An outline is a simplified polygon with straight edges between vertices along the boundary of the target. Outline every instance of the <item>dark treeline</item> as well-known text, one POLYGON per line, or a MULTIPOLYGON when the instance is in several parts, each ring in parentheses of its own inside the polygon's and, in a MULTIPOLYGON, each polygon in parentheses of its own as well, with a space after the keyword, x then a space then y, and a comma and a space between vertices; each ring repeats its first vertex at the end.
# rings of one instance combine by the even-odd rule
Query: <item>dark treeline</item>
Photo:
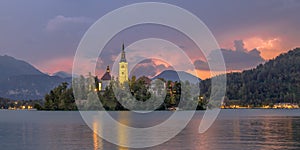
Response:
POLYGON ((36 109, 53 110, 77 110, 77 109, 76 105, 72 88, 70 88, 68 87, 68 83, 64 82, 62 84, 50 91, 50 93, 46 94, 45 97, 45 103, 43 107, 42 106, 36 109))
POLYGON ((48 110, 103 110, 102 107, 106 110, 118 111, 119 110, 166 110, 178 107, 185 110, 202 109, 206 108, 206 103, 204 99, 199 97, 199 85, 192 84, 187 81, 185 82, 178 82, 166 81, 163 79, 154 80, 152 84, 150 79, 144 76, 137 79, 134 75, 130 80, 122 85, 116 80, 112 79, 107 87, 103 91, 99 91, 98 83, 96 78, 92 76, 86 77, 81 76, 73 80, 73 86, 74 90, 65 83, 63 83, 48 93, 45 97, 45 104, 39 109, 48 110), (77 100, 77 106, 75 102, 75 95, 77 100))
MULTIPOLYGON (((244 71, 240 73, 227 73, 227 91, 226 95, 225 102, 229 103, 233 101, 241 105, 245 106, 249 105, 254 107, 258 107, 264 105, 271 105, 277 103, 296 103, 300 104, 300 49, 298 48, 287 52, 289 53, 282 54, 277 57, 276 58, 258 66, 254 69, 244 71)), ((206 96, 209 96, 210 92, 210 87, 211 79, 202 81, 201 86, 201 93, 206 96)))

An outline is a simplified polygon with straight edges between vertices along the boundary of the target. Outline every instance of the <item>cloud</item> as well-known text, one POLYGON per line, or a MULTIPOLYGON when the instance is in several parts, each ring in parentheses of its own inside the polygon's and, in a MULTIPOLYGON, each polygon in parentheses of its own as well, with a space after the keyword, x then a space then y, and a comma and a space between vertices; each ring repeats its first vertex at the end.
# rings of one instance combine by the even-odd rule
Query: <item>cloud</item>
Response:
POLYGON ((229 70, 242 70, 252 68, 263 62, 264 62, 264 60, 259 54, 261 53, 256 49, 252 50, 249 52, 245 51, 245 52, 222 49, 221 51, 223 55, 226 64, 226 68, 229 70))
MULTIPOLYGON (((245 43, 245 47, 248 49, 256 48, 260 50, 261 54, 261 56, 265 59, 271 59, 277 56, 284 51, 285 51, 289 50, 289 48, 282 46, 288 42, 282 42, 282 38, 277 37, 263 38, 255 36, 255 37, 246 38, 244 42, 245 43)), ((286 41, 288 41, 287 39, 286 41)))
POLYGON ((260 57, 261 52, 257 49, 256 48, 252 50, 247 53, 257 57, 260 57))
POLYGON ((163 65, 162 62, 158 62, 158 60, 151 59, 147 59, 134 66, 134 67, 130 73, 130 77, 131 76, 135 75, 137 77, 146 76, 151 78, 158 74, 159 73, 165 70, 169 70, 174 69, 170 66, 163 65))
POLYGON ((46 27, 46 30, 49 31, 55 31, 64 29, 69 28, 74 28, 74 25, 88 25, 92 23, 93 21, 93 19, 85 17, 67 17, 60 15, 59 15, 51 19, 50 19, 46 27))
MULTIPOLYGON (((265 60, 260 56, 261 52, 257 49, 255 48, 249 51, 245 48, 244 47, 244 42, 241 40, 235 40, 234 42, 235 50, 227 49, 221 49, 221 51, 223 55, 227 71, 228 70, 242 70, 249 69, 255 67, 259 64, 264 62, 265 60)), ((201 70, 209 70, 209 68, 207 62, 200 60, 195 60, 194 63, 196 69, 201 70)), ((212 51, 210 55, 209 54, 209 58, 213 58, 211 57, 218 51, 212 51)))
POLYGON ((195 60, 194 63, 195 69, 202 70, 209 70, 209 68, 207 62, 200 60, 195 60))
POLYGON ((244 44, 243 40, 235 40, 234 42, 234 46, 236 51, 244 52, 248 51, 244 48, 244 44))

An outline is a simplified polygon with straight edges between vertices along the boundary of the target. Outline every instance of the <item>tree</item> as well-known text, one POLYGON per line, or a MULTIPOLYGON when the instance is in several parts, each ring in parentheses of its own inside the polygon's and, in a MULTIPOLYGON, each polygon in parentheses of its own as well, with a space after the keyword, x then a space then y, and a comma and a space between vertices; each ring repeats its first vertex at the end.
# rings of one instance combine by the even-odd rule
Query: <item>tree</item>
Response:
MULTIPOLYGON (((255 69, 246 70, 240 73, 230 73, 226 74, 227 78, 226 96, 228 97, 229 101, 235 100, 236 101, 240 101, 240 104, 244 106, 250 105, 254 107, 258 107, 264 105, 271 104, 275 104, 280 102, 291 103, 300 103, 299 99, 300 93, 300 48, 295 48, 297 49, 292 50, 287 53, 280 55, 274 59, 270 60, 264 64, 258 65, 255 69)), ((201 93, 208 97, 210 95, 211 85, 211 79, 207 79, 200 83, 201 93)))
POLYGON ((92 92, 89 93, 87 97, 88 97, 87 100, 86 107, 85 105, 86 109, 87 110, 102 110, 102 105, 100 103, 99 98, 97 94, 97 93, 92 91, 92 92))
POLYGON ((57 87, 50 91, 50 93, 45 95, 45 104, 44 109, 49 110, 77 110, 76 104, 75 103, 75 99, 74 97, 72 88, 68 88, 68 83, 64 82, 57 87))

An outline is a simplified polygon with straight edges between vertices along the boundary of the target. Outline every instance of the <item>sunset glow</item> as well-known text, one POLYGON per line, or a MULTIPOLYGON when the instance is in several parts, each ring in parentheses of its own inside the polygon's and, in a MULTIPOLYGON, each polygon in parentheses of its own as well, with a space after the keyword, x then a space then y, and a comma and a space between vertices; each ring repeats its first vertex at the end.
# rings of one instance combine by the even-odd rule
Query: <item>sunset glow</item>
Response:
POLYGON ((59 58, 46 61, 42 63, 36 65, 36 67, 40 69, 42 71, 47 73, 52 74, 59 71, 63 71, 71 73, 72 72, 73 62, 73 58, 71 57, 69 58, 59 58))
POLYGON ((256 48, 261 51, 261 55, 265 60, 271 59, 275 57, 282 52, 281 47, 282 49, 282 41, 279 37, 268 39, 263 39, 259 37, 252 37, 244 40, 245 44, 245 48, 249 49, 248 50, 256 48))

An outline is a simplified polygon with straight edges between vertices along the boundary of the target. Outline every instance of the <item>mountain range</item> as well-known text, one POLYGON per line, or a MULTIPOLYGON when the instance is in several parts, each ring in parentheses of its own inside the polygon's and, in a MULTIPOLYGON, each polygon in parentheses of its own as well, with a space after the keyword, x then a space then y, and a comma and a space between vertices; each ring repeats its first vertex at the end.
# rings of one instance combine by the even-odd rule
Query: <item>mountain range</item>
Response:
POLYGON ((195 83, 201 81, 201 79, 191 74, 184 71, 165 70, 163 71, 159 74, 156 76, 152 78, 152 80, 162 78, 166 80, 166 81, 170 80, 174 82, 177 81, 189 81, 191 83, 195 83))
MULTIPOLYGON (((1 72, 0 77, 0 97, 12 99, 17 100, 43 99, 45 95, 58 85, 63 82, 71 83, 72 78, 72 74, 62 71, 57 72, 51 75, 43 73, 33 66, 25 61, 16 59, 10 56, 5 55, 0 57, 0 68, 1 72)), ((163 78, 166 80, 176 81, 183 80, 183 81, 187 80, 191 82, 195 82, 200 81, 200 79, 190 74, 183 71, 166 70, 157 75, 152 79, 163 78)))
POLYGON ((0 97, 2 97, 17 100, 41 99, 45 96, 45 94, 58 85, 63 82, 71 83, 71 78, 67 77, 63 78, 59 76, 51 76, 43 73, 34 67, 30 64, 24 61, 16 59, 10 56, 5 55, 0 57, 0 68, 1 72, 0 77, 0 97))
POLYGON ((51 76, 56 76, 62 78, 70 78, 73 76, 71 75, 73 74, 62 71, 60 71, 55 73, 51 76))
POLYGON ((4 55, 5 56, 0 56, 0 68, 1 72, 0 77, 0 81, 2 80, 6 80, 10 77, 14 76, 27 75, 45 75, 37 69, 33 67, 33 66, 26 62, 21 60, 18 60, 10 56, 4 55))
MULTIPOLYGON (((241 104, 258 105, 256 106, 272 103, 285 102, 300 103, 300 48, 297 48, 286 53, 282 54, 264 64, 259 65, 253 69, 235 73, 230 73, 226 74, 227 78, 227 86, 226 99, 231 100, 238 100, 241 104)), ((46 93, 48 93, 62 82, 71 82, 71 75, 64 72, 60 72, 56 73, 51 76, 43 73, 25 61, 15 59, 14 57, 6 56, 0 56, 0 68, 1 72, 0 77, 0 97, 1 97, 19 100, 38 99, 42 99, 46 93)), ((153 78, 152 79, 164 78, 166 80, 179 81, 179 80, 183 81, 187 80, 191 82, 195 82, 200 81, 200 79, 188 73, 181 71, 165 70, 153 78)), ((205 96, 209 98, 211 86, 210 88, 211 79, 207 79, 200 82, 201 93, 205 96)))

